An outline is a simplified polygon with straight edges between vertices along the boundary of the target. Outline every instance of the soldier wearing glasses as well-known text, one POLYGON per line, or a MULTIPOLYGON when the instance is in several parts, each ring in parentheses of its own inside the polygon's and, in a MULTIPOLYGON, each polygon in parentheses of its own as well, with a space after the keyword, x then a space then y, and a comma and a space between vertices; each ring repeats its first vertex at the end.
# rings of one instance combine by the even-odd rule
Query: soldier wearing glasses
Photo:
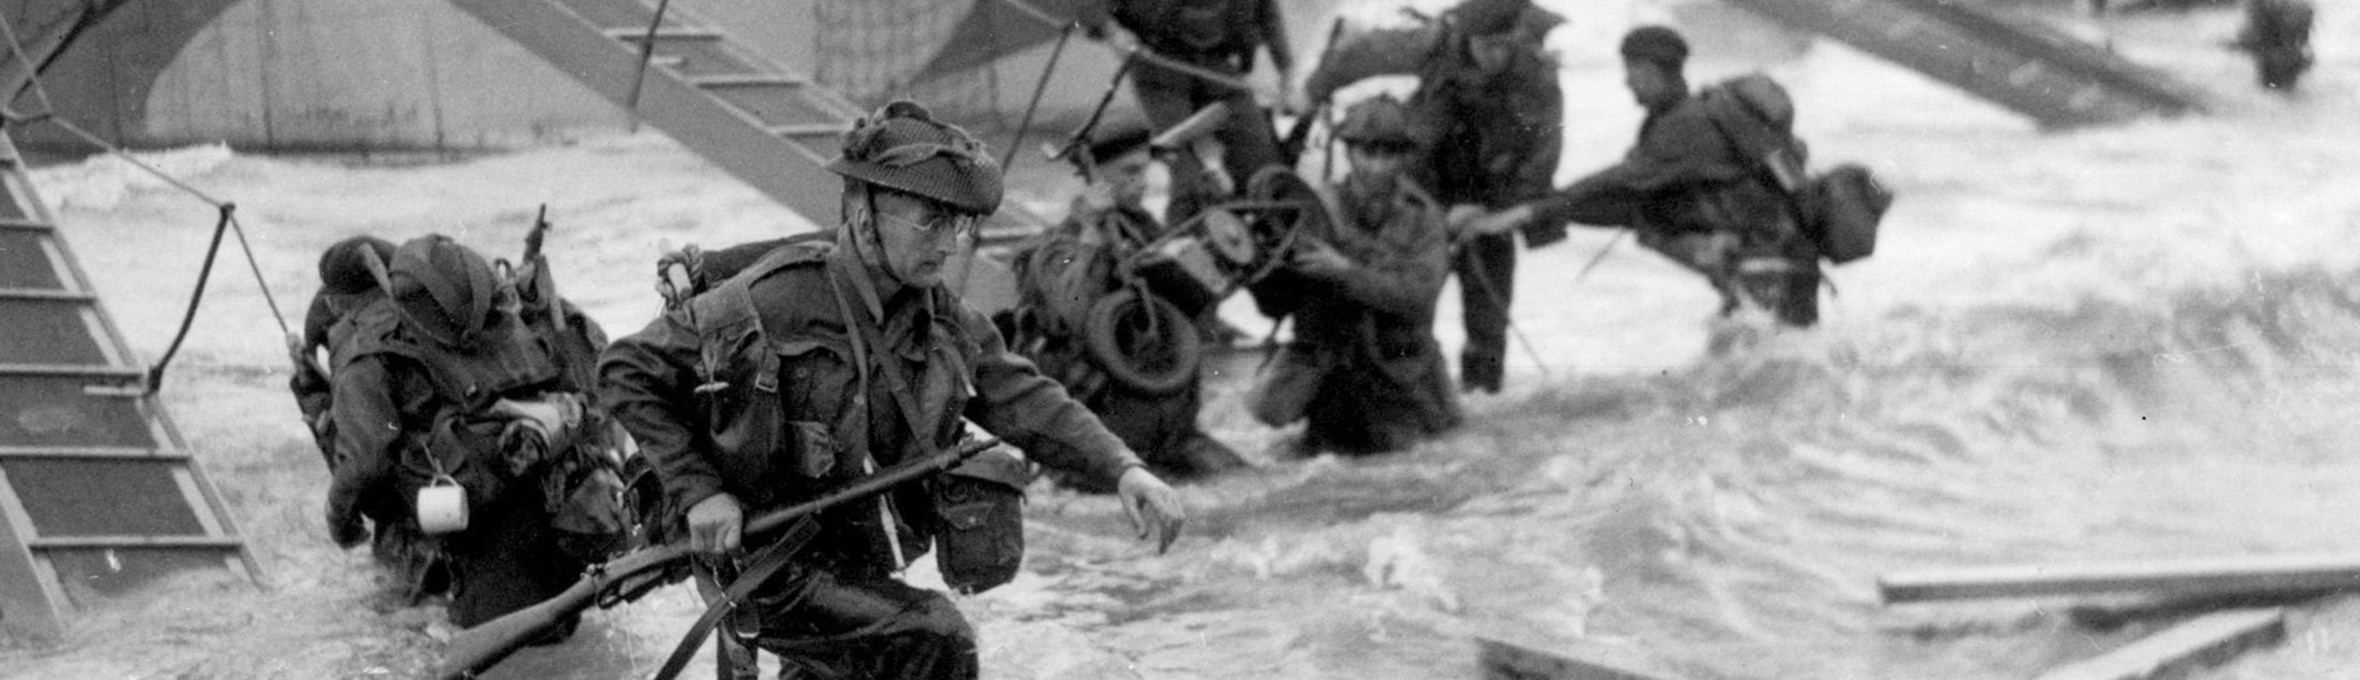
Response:
MULTIPOLYGON (((600 364, 604 397, 652 459, 693 548, 731 559, 750 547, 740 533, 747 514, 802 502, 867 472, 955 445, 966 419, 1020 447, 1032 461, 1112 484, 1146 536, 1166 547, 1179 531, 1183 510, 1175 493, 1063 389, 1007 349, 997 329, 943 286, 942 268, 962 233, 996 209, 1002 197, 1000 172, 978 142, 910 102, 895 102, 858 124, 829 168, 844 177, 843 219, 831 239, 793 239, 609 349, 600 364)), ((975 678, 979 670, 973 631, 947 597, 895 579, 945 527, 926 485, 907 485, 874 502, 822 514, 816 538, 743 603, 731 628, 737 640, 776 653, 790 665, 823 677, 975 678)))

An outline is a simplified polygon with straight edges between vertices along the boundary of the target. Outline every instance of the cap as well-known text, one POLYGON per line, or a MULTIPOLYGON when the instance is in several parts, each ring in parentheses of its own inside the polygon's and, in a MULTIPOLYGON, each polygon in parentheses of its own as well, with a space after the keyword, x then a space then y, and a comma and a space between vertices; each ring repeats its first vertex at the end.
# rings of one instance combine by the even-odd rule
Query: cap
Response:
POLYGON ((1642 60, 1677 68, 1682 66, 1689 54, 1689 46, 1676 30, 1663 26, 1651 25, 1632 29, 1623 39, 1620 46, 1620 54, 1627 59, 1642 60))

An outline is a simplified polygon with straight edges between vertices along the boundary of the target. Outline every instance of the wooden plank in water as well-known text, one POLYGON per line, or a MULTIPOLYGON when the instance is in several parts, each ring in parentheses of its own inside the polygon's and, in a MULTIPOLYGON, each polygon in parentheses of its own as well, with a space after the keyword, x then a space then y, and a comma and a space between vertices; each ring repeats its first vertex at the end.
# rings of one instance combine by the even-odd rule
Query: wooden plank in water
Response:
POLYGON ((2144 680, 2163 677, 2176 677, 2196 668, 2219 664, 2248 649, 2275 644, 2285 638, 2285 613, 2281 608, 2223 611, 2192 620, 2099 656, 2059 667, 2039 676, 2036 680, 2144 680))
POLYGON ((1656 674, 1644 669, 1644 664, 1631 660, 1608 658, 1614 655, 1594 653, 1576 653, 1569 650, 1542 651, 1530 643, 1516 643, 1490 637, 1477 637, 1479 663, 1485 680, 1668 680, 1669 676, 1656 674))
POLYGON ((2102 564, 2007 566, 1888 574, 1879 578, 1880 593, 1886 603, 1957 599, 2026 597, 2133 592, 2172 594, 2243 592, 2327 591, 2360 589, 2360 555, 2294 555, 2102 564))

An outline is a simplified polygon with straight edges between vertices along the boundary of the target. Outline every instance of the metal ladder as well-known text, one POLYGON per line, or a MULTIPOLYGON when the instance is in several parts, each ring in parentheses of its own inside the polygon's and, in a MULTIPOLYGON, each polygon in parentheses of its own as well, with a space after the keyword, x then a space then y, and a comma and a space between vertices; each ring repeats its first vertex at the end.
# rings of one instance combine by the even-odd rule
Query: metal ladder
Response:
POLYGON ((13 142, 0 134, 0 242, 0 632, 37 641, 63 638, 69 612, 163 575, 195 569, 225 570, 241 580, 256 580, 261 573, 210 482, 155 399, 142 389, 145 373, 118 332, 28 180, 13 142))
MULTIPOLYGON (((841 137, 864 112, 843 97, 781 67, 733 41, 728 33, 672 7, 654 36, 653 61, 642 82, 637 114, 643 120, 782 204, 823 225, 832 225, 840 209, 841 179, 823 168, 840 151, 841 137)), ((640 0, 449 0, 457 6, 618 105, 627 103, 654 7, 640 0)), ((983 226, 985 242, 1005 241, 1045 226, 1046 220, 1009 204, 983 226)))
POLYGON ((2143 117, 2200 112, 2206 108, 2203 95, 2155 71, 2136 65, 2052 28, 2004 19, 1944 0, 1728 0, 1732 3, 1801 29, 1823 34, 1960 88, 1973 95, 2035 119, 2046 129, 2119 123, 2143 117))

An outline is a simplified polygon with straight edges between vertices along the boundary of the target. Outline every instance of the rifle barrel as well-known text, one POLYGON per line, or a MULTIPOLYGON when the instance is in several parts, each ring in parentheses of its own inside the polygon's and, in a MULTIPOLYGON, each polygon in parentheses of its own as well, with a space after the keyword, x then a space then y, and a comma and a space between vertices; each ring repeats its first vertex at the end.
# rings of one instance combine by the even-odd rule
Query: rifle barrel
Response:
POLYGON ((875 495, 885 490, 930 474, 946 470, 997 445, 997 439, 984 438, 968 442, 955 449, 877 472, 820 498, 759 515, 745 524, 744 533, 761 534, 777 530, 796 518, 827 510, 857 500, 875 495))

